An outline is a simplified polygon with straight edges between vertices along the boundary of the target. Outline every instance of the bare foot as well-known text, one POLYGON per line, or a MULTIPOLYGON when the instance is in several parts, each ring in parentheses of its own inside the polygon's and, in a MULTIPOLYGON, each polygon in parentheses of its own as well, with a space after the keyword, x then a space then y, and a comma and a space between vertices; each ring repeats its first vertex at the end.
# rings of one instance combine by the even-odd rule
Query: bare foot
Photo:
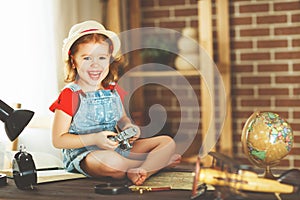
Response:
POLYGON ((129 169, 127 173, 127 177, 131 180, 133 184, 138 185, 142 185, 144 182, 149 176, 147 172, 147 171, 142 168, 135 168, 133 169, 129 169))
POLYGON ((181 162, 181 158, 182 158, 180 154, 174 154, 170 159, 167 167, 165 168, 172 168, 176 166, 181 162))

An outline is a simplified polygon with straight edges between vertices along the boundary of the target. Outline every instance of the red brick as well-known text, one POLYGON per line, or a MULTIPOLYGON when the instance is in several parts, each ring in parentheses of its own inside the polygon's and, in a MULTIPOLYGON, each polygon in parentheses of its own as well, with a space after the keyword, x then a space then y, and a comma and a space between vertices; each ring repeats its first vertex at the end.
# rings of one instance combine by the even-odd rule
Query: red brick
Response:
POLYGON ((275 77, 276 84, 277 83, 284 83, 293 84, 300 83, 300 76, 279 76, 275 77))
POLYGON ((258 94, 262 96, 266 95, 270 96, 283 95, 288 95, 289 93, 289 89, 287 88, 269 88, 265 89, 260 89, 258 90, 258 94))
MULTIPOLYGON (((294 113, 293 111, 293 117, 297 119, 300 119, 300 112, 295 111, 294 113)), ((298 138, 300 139, 300 137, 298 138)), ((300 142, 300 140, 298 141, 300 142)))
POLYGON ((141 28, 142 27, 155 27, 155 22, 142 22, 141 28))
POLYGON ((172 117, 177 118, 181 118, 182 117, 187 118, 188 116, 188 112, 184 111, 182 112, 182 116, 180 111, 169 111, 168 114, 170 114, 172 117))
POLYGON ((239 7, 240 13, 249 13, 264 12, 269 11, 269 5, 267 4, 255 4, 253 5, 242 5, 239 7))
POLYGON ((267 76, 250 76, 248 77, 242 77, 241 79, 241 83, 244 84, 266 84, 271 82, 271 78, 267 76))
POLYGON ((241 60, 245 61, 246 60, 269 60, 270 58, 270 53, 268 52, 266 53, 241 53, 241 60))
POLYGON ((291 51, 289 52, 279 52, 275 53, 275 59, 299 59, 300 57, 300 51, 291 51))
POLYGON ((253 66, 251 65, 234 65, 232 68, 235 73, 246 72, 253 72, 253 66))
POLYGON ((167 28, 174 29, 178 28, 176 29, 181 29, 181 28, 186 26, 186 22, 184 21, 161 21, 159 24, 161 28, 167 28))
POLYGON ((300 64, 299 63, 295 63, 294 65, 293 63, 293 71, 300 71, 300 64))
POLYGON ((248 25, 252 24, 252 18, 250 17, 236 17, 234 18, 230 18, 230 22, 231 26, 244 25, 248 25))
POLYGON ((257 47, 260 48, 267 48, 282 47, 287 47, 288 45, 288 41, 286 40, 259 40, 261 41, 257 41, 257 47))
POLYGON ((288 71, 288 64, 259 64, 258 67, 258 71, 261 72, 275 72, 284 71, 288 71))
POLYGON ((283 11, 298 10, 300 9, 300 2, 298 1, 294 1, 296 2, 288 2, 274 3, 274 10, 277 11, 283 11))
POLYGON ((279 165, 276 166, 278 167, 286 167, 290 166, 290 161, 285 158, 284 159, 280 161, 279 165))
POLYGON ((295 47, 300 47, 300 39, 296 39, 292 40, 292 46, 295 47))
POLYGON ((294 135, 294 142, 296 142, 300 143, 300 136, 298 135, 294 135))
MULTIPOLYGON (((199 85, 200 81, 200 77, 196 75, 197 76, 186 76, 185 78, 188 80, 191 85, 199 85)), ((177 84, 180 83, 180 80, 182 80, 182 78, 178 78, 178 79, 175 79, 177 84), (178 81, 179 79, 179 82, 178 81)))
POLYGON ((244 100, 245 99, 241 100, 241 106, 249 106, 264 107, 269 106, 271 105, 271 101, 267 99, 266 100, 258 99, 250 99, 244 100))
POLYGON ((278 24, 287 22, 287 16, 285 15, 270 15, 266 16, 258 16, 257 19, 257 24, 274 24, 274 23, 278 24))
POLYGON ((191 20, 190 23, 192 28, 196 28, 198 31, 198 20, 191 20))
POLYGON ((181 5, 185 5, 185 0, 171 0, 173 1, 167 0, 159 0, 159 5, 162 6, 170 6, 181 5))
POLYGON ((246 119, 250 117, 253 112, 254 111, 235 111, 237 112, 233 112, 233 117, 235 118, 246 119))
POLYGON ((251 41, 235 41, 231 42, 231 48, 236 49, 234 50, 239 49, 251 49, 253 46, 253 42, 251 41))
POLYGON ((254 29, 241 29, 240 31, 240 35, 241 37, 252 36, 265 36, 270 34, 270 30, 267 28, 258 28, 254 29))
POLYGON ((148 88, 144 88, 144 92, 145 92, 147 96, 154 96, 156 98, 157 97, 158 93, 157 89, 151 88, 153 89, 148 88))
POLYGON ((296 88, 294 89, 293 90, 293 95, 300 95, 300 88, 296 88))
POLYGON ((193 5, 197 5, 199 0, 189 0, 189 4, 193 5))
POLYGON ((292 22, 295 23, 296 22, 300 22, 300 14, 295 14, 293 15, 292 16, 292 22))
POLYGON ((300 166, 300 160, 294 160, 294 166, 300 166))
POLYGON ((300 34, 300 27, 292 27, 288 26, 290 27, 275 28, 275 35, 296 35, 300 34))
POLYGON ((253 96, 254 94, 254 90, 252 89, 234 89, 232 93, 232 95, 241 96, 253 96))
POLYGON ((249 0, 234 0, 234 2, 249 2, 249 0))
POLYGON ((154 5, 154 1, 156 0, 140 0, 140 3, 141 7, 153 7, 154 5))
POLYGON ((300 124, 296 123, 290 123, 291 126, 294 132, 296 131, 300 131, 300 124))
POLYGON ((282 107, 291 107, 293 106, 300 107, 300 101, 297 99, 276 99, 275 102, 275 106, 282 107))
POLYGON ((189 9, 176 9, 175 11, 175 15, 176 17, 183 16, 196 16, 198 14, 198 10, 196 8, 193 8, 189 9))
POLYGON ((147 11, 143 12, 143 18, 145 19, 154 18, 169 17, 170 13, 169 14, 169 10, 155 10, 151 11, 147 11))

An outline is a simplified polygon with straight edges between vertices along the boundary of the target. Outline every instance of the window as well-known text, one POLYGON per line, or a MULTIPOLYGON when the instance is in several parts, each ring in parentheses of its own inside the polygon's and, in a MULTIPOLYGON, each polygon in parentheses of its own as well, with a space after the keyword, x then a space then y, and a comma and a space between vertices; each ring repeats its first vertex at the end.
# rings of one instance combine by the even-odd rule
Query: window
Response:
POLYGON ((39 115, 47 115, 51 114, 48 108, 51 103, 57 95, 56 54, 54 44, 55 33, 53 15, 53 0, 8 0, 4 1, 0 1, 0 18, 1 22, 0 41, 0 99, 11 105, 14 103, 21 103, 23 108, 32 110, 39 115))

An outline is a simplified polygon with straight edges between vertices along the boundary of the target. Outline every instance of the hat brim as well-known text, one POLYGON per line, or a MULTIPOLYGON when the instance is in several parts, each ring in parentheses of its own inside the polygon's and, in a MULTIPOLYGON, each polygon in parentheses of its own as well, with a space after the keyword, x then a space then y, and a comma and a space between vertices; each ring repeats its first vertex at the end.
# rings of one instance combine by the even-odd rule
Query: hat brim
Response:
POLYGON ((111 31, 107 30, 92 30, 90 31, 84 32, 76 36, 69 39, 64 43, 63 50, 63 57, 65 61, 69 59, 69 55, 68 53, 70 49, 74 42, 83 36, 86 35, 95 33, 104 35, 110 39, 112 43, 113 47, 112 56, 115 57, 120 49, 121 44, 120 41, 120 40, 117 34, 111 31))

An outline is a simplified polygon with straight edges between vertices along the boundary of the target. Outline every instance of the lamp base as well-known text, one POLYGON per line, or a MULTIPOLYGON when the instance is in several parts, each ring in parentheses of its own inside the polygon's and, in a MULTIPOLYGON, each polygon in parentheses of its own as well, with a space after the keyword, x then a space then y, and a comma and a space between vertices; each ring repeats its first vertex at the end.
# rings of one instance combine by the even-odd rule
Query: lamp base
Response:
POLYGON ((0 187, 3 186, 7 185, 7 176, 4 174, 0 174, 0 187))

